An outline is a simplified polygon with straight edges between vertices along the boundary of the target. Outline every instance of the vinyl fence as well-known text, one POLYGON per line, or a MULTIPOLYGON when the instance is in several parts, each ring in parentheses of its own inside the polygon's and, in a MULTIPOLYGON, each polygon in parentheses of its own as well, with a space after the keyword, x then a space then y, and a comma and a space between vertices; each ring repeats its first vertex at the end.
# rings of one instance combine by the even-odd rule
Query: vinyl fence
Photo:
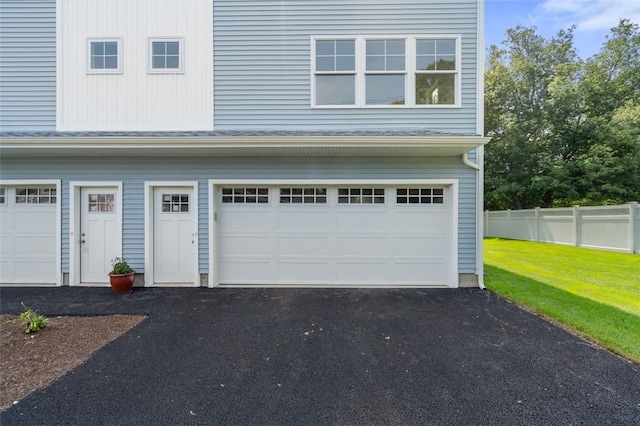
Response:
POLYGON ((619 251, 640 254, 640 209, 637 202, 626 205, 611 206, 556 208, 540 208, 525 210, 486 211, 484 215, 484 235, 490 237, 499 237, 513 239, 554 243, 597 249, 619 251))

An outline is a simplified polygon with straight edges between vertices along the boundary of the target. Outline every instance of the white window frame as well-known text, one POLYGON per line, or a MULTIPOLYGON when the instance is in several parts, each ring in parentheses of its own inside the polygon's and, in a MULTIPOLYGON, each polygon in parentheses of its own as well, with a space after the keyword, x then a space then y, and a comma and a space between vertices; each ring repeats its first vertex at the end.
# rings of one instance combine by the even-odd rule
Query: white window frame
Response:
POLYGON ((148 37, 148 49, 147 60, 148 64, 147 69, 148 74, 177 74, 184 73, 184 37, 148 37), (177 42, 179 51, 178 53, 179 63, 179 68, 153 68, 153 42, 177 42))
POLYGON ((87 74, 122 74, 122 64, 123 60, 122 47, 122 37, 87 37, 87 74), (92 68, 92 43, 96 42, 106 43, 113 42, 117 43, 117 67, 113 69, 106 69, 92 68))
POLYGON ((312 109, 352 109, 361 108, 372 109, 389 108, 394 109, 411 108, 426 109, 461 108, 461 83, 462 79, 461 44, 461 36, 456 34, 431 34, 399 35, 333 35, 311 36, 310 41, 310 68, 311 96, 310 101, 312 109), (355 40, 355 52, 356 56, 355 73, 356 79, 355 86, 355 103, 351 105, 316 105, 316 75, 327 74, 323 72, 316 72, 316 41, 323 40, 355 40), (444 39, 455 40, 456 51, 455 56, 456 69, 443 72, 434 71, 434 73, 441 73, 454 74, 455 88, 455 102, 451 104, 416 104, 415 97, 416 71, 416 40, 432 40, 434 39, 444 39), (401 105, 366 105, 366 88, 365 84, 367 75, 384 75, 401 74, 401 71, 375 71, 367 72, 366 67, 366 40, 401 40, 405 39, 405 103, 401 105))

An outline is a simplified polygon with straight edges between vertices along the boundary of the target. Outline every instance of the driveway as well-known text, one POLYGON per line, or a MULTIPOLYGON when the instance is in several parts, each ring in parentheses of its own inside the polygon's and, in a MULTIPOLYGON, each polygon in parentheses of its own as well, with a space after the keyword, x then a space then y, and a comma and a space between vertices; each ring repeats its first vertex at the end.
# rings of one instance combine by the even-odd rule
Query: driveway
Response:
POLYGON ((476 424, 515 425, 548 424, 640 425, 640 367, 598 348, 536 316, 522 310, 487 291, 472 289, 445 290, 393 289, 136 289, 131 294, 115 295, 107 288, 2 288, 0 309, 4 314, 21 312, 20 301, 48 316, 61 315, 147 314, 147 320, 93 355, 87 362, 41 391, 32 394, 0 415, 1 425, 283 425, 343 425, 476 424))

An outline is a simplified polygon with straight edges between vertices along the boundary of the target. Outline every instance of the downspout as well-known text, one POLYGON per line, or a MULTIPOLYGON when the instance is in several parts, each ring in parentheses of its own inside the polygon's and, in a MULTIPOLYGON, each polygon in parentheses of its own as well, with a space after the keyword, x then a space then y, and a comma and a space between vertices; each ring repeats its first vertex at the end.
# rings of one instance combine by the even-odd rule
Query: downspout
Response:
POLYGON ((474 163, 468 159, 468 152, 465 152, 462 157, 463 163, 477 172, 476 180, 477 184, 476 197, 477 202, 476 207, 476 230, 477 228, 476 243, 477 250, 476 259, 476 268, 479 288, 484 290, 485 288, 483 277, 484 277, 483 259, 482 255, 483 249, 483 236, 484 232, 483 227, 484 223, 483 218, 483 201, 484 171, 484 147, 479 147, 475 152, 479 163, 474 163))

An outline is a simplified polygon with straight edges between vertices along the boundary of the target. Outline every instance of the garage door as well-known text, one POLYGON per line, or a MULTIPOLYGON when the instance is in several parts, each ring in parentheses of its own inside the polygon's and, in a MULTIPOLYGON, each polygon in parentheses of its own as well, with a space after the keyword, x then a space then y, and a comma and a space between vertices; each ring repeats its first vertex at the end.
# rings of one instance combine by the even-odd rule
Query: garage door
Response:
POLYGON ((55 186, 2 186, 0 192, 0 284, 56 284, 58 271, 57 264, 57 190, 55 186))
POLYGON ((421 286, 438 285, 457 286, 457 251, 455 243, 454 211, 450 188, 446 186, 398 186, 378 185, 372 186, 352 185, 276 186, 219 186, 216 191, 218 218, 216 225, 217 242, 216 247, 219 284, 225 285, 268 285, 421 286))

